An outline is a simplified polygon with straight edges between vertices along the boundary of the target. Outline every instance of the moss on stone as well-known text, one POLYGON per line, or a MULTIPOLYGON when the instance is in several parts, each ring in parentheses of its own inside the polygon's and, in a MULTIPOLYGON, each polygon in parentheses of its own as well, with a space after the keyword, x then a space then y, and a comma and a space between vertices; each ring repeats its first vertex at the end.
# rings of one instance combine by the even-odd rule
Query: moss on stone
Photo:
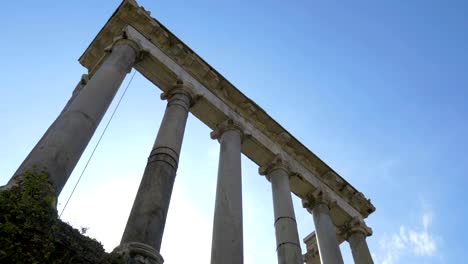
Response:
POLYGON ((47 181, 48 176, 46 171, 33 170, 25 173, 17 185, 0 192, 0 263, 101 263, 119 263, 118 256, 106 253, 100 243, 93 239, 82 235, 79 231, 58 219, 55 195, 52 185, 47 181))

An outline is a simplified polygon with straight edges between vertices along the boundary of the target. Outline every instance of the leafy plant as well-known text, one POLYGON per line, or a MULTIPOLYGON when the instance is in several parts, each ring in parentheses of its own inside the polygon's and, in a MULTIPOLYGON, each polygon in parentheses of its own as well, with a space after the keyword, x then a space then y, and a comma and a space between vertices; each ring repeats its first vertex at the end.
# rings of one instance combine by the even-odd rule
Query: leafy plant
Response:
MULTIPOLYGON (((55 193, 51 184, 47 181, 48 175, 46 171, 34 169, 23 174, 22 180, 15 186, 0 192, 0 263, 116 263, 117 255, 105 253, 101 244, 95 240, 82 235, 78 230, 73 228, 59 219, 57 214, 55 193)), ((82 234, 86 232, 87 228, 82 228, 82 234)))

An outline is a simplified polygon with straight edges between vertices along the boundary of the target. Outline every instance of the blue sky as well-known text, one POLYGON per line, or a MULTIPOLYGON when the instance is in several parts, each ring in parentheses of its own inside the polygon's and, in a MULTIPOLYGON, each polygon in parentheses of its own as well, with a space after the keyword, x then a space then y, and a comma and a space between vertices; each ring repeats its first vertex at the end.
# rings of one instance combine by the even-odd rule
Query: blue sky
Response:
MULTIPOLYGON (((467 141, 468 51, 468 3, 464 1, 222 1, 159 1, 139 0, 140 4, 248 96, 254 100, 289 131, 374 202, 377 211, 366 220, 375 233, 368 241, 376 263, 461 263, 468 244, 464 238, 468 213, 465 201, 468 168, 467 141)), ((2 125, 0 132, 0 185, 6 182, 64 106, 81 75, 87 71, 76 61, 121 1, 6 1, 0 11, 3 38, 0 47, 0 71, 2 75, 0 110, 2 125)), ((77 227, 88 226, 90 235, 103 242, 108 251, 118 244, 165 107, 165 102, 159 99, 160 91, 137 73, 121 105, 63 216, 64 220, 77 227)), ((190 115, 161 252, 168 263, 181 263, 195 259, 200 263, 209 263, 212 223, 219 144, 209 138, 209 128, 190 115)), ((257 173, 257 165, 243 158, 245 263, 276 263, 271 188, 268 182, 257 173)), ((115 105, 115 100, 61 195, 59 209, 63 206, 115 105)), ((294 199, 301 238, 313 231, 312 217, 302 209, 299 200, 294 199)), ((349 247, 346 243, 341 246, 346 263, 352 263, 349 247)))

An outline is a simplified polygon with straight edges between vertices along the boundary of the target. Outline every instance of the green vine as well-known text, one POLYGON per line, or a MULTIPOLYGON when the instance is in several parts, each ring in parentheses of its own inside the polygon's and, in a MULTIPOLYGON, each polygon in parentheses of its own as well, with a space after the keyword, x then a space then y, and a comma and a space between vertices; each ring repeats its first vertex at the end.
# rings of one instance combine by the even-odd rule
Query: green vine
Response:
POLYGON ((47 181, 48 175, 46 171, 39 171, 35 170, 25 172, 21 181, 17 185, 6 190, 0 191, 0 263, 114 263, 115 256, 105 253, 101 244, 95 240, 82 235, 75 229, 58 219, 54 190, 51 184, 47 181))

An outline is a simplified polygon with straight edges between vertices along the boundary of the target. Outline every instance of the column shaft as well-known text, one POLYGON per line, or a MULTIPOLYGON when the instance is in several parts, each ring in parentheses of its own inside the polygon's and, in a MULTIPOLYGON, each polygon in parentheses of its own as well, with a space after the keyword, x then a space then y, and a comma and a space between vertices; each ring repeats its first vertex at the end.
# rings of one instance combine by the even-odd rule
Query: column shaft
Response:
MULTIPOLYGON (((62 120, 64 114, 70 105, 85 86, 87 84, 88 80, 88 75, 84 74, 73 91, 72 95, 65 106, 64 107, 59 115, 49 127, 38 142, 33 149, 28 155, 23 163, 31 159, 31 156, 38 152, 41 147, 45 144, 45 140, 47 139, 48 135, 54 131, 56 127, 56 123, 61 120, 62 120)), ((15 174, 16 175, 20 174, 19 170, 22 170, 22 165, 15 174)))
POLYGON ((126 41, 119 41, 114 46, 111 52, 100 67, 88 82, 84 88, 67 105, 64 110, 21 165, 8 185, 18 182, 24 172, 31 170, 36 166, 40 169, 45 169, 49 175, 49 180, 53 186, 57 196, 58 196, 90 140, 122 82, 126 74, 130 71, 136 60, 138 51, 126 41))
POLYGON ((336 232, 333 224, 331 220, 330 213, 328 206, 322 203, 318 203, 313 207, 312 212, 315 226, 316 230, 317 241, 319 249, 320 258, 323 264, 343 264, 343 259, 340 250, 338 242, 336 236, 336 232))
POLYGON ((172 92, 168 99, 167 107, 156 139, 147 164, 121 241, 121 245, 128 243, 135 242, 143 243, 152 247, 159 252, 161 245, 167 214, 176 174, 177 167, 191 100, 190 95, 184 91, 179 89, 172 92))
POLYGON ((211 259, 212 264, 243 264, 243 235, 242 212, 242 196, 241 173, 241 132, 238 130, 225 130, 222 134, 219 140, 221 145, 220 148, 220 154, 217 187, 214 218, 211 259))
POLYGON ((354 261, 357 264, 372 264, 374 263, 371 256, 368 246, 366 242, 366 237, 363 233, 357 232, 352 234, 351 234, 349 238, 348 239, 351 249, 354 261))
POLYGON ((274 206, 275 223, 278 263, 281 264, 303 264, 303 259, 299 242, 297 227, 293 205, 290 190, 289 176, 286 170, 279 168, 271 171, 269 175, 272 185, 273 202, 274 206))

